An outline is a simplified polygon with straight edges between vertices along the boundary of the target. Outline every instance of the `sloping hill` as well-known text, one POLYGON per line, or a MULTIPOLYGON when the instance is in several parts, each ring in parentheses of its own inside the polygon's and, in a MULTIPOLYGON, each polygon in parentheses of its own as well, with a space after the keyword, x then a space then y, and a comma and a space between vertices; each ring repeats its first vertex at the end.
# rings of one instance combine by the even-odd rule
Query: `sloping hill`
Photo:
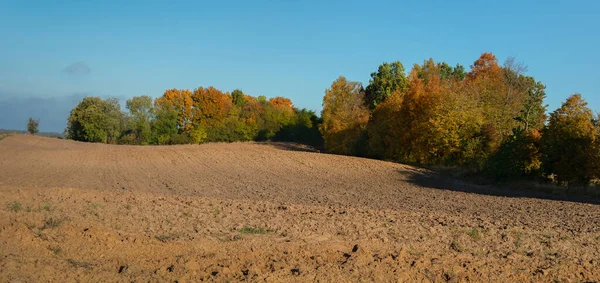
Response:
MULTIPOLYGON (((291 150, 292 145, 244 143, 173 146, 121 146, 84 143, 16 134, 0 141, 0 194, 7 204, 0 212, 0 245, 0 280, 59 280, 79 278, 85 281, 144 280, 264 280, 286 281, 323 279, 327 281, 464 280, 600 280, 600 205, 527 198, 514 198, 462 192, 471 185, 438 176, 422 169, 382 161, 291 150)), ((481 187, 473 190, 483 192, 495 190, 481 187)))

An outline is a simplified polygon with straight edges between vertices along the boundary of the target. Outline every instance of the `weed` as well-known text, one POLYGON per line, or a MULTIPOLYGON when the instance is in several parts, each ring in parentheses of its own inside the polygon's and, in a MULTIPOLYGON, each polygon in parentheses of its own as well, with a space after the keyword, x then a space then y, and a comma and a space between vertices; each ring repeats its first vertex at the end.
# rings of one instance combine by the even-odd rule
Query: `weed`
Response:
POLYGON ((220 213, 220 211, 218 207, 215 209, 215 213, 214 216, 217 217, 220 213))
POLYGON ((514 245, 516 249, 520 248, 522 240, 523 233, 521 232, 513 232, 513 234, 515 238, 514 245))
POLYGON ((178 236, 177 235, 177 234, 170 233, 172 234, 167 234, 155 236, 156 239, 162 242, 166 242, 178 236))
POLYGON ((252 227, 246 226, 239 230, 239 233, 244 234, 266 234, 272 231, 269 230, 266 230, 262 228, 258 227, 252 227))
POLYGON ((55 228, 60 226, 64 220, 64 219, 49 217, 44 221, 44 225, 39 229, 43 230, 51 228, 55 228))
POLYGON ((58 255, 61 251, 61 248, 57 246, 52 247, 53 246, 48 247, 48 248, 54 255, 58 255))
POLYGON ((99 208, 103 208, 104 207, 100 204, 96 203, 91 203, 89 208, 94 210, 99 208))
POLYGON ((452 241, 450 245, 450 247, 454 250, 458 252, 463 252, 464 249, 462 247, 458 242, 454 241, 452 241))
POLYGON ((115 227, 115 231, 116 229, 117 231, 121 229, 121 227, 118 223, 115 227))
POLYGON ((67 262, 73 266, 74 267, 89 268, 90 266, 90 264, 85 262, 79 262, 72 259, 67 259, 67 262))
POLYGON ((41 210, 47 211, 51 211, 52 207, 50 204, 46 203, 41 207, 41 210))
POLYGON ((14 201, 13 203, 7 203, 7 208, 11 211, 16 212, 20 211, 22 206, 21 205, 18 201, 14 201))
POLYGON ((468 234, 472 239, 477 240, 481 238, 481 234, 477 228, 473 228, 468 234))
POLYGON ((128 204, 124 207, 128 210, 131 210, 132 208, 131 204, 128 204))

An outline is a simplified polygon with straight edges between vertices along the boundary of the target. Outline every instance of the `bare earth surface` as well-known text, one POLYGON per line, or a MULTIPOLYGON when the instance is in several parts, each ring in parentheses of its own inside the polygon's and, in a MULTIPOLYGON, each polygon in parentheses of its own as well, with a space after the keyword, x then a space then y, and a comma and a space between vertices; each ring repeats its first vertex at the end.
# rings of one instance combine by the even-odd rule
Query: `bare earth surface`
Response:
POLYGON ((117 146, 82 143, 21 135, 16 135, 0 140, 0 282, 73 281, 164 281, 191 282, 202 281, 260 281, 279 282, 314 281, 329 282, 368 281, 391 282, 402 281, 583 282, 600 280, 600 205, 520 197, 493 196, 492 190, 442 178, 421 169, 382 161, 290 150, 293 145, 244 143, 159 147, 117 146), (467 193, 469 186, 480 193, 467 193))

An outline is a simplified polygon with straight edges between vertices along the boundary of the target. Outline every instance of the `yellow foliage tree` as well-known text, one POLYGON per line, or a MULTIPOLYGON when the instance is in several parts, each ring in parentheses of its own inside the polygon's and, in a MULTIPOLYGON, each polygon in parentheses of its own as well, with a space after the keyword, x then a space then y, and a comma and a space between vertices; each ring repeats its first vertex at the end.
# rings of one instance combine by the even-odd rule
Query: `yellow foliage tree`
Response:
POLYGON ((341 76, 331 84, 331 88, 327 89, 323 101, 323 108, 322 115, 323 123, 319 129, 323 135, 326 150, 333 153, 352 155, 361 155, 360 148, 360 142, 364 140, 364 132, 369 119, 369 110, 363 105, 364 97, 364 92, 361 84, 358 82, 347 81, 345 77, 341 76))

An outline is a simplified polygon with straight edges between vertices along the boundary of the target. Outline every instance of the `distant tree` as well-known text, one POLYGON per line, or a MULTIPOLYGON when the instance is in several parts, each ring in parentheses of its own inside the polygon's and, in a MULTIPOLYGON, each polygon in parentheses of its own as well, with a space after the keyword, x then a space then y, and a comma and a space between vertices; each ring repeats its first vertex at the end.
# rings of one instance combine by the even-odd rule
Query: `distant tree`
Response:
POLYGON ((527 94, 519 114, 516 118, 517 121, 521 122, 525 131, 528 131, 532 129, 539 130, 543 128, 547 119, 546 112, 547 104, 543 104, 546 97, 545 88, 547 87, 540 82, 536 82, 533 77, 523 77, 524 83, 526 88, 527 94))
POLYGON ((361 83, 348 81, 343 77, 339 77, 331 86, 331 88, 326 90, 323 102, 323 108, 322 113, 323 123, 320 128, 321 133, 323 134, 326 150, 334 153, 350 155, 362 155, 361 141, 364 141, 366 125, 369 119, 369 110, 363 105, 364 95, 361 83))
POLYGON ((136 144, 147 144, 150 142, 151 132, 151 121, 154 115, 154 110, 152 102, 152 98, 148 96, 139 96, 129 99, 126 103, 126 107, 129 111, 130 119, 131 119, 130 123, 136 144))
POLYGON ((368 124, 368 155, 376 158, 400 161, 401 159, 399 152, 404 147, 401 143, 402 136, 406 130, 402 126, 402 121, 400 114, 403 97, 398 89, 394 94, 378 105, 373 112, 368 124))
POLYGON ((240 89, 235 89, 231 94, 233 104, 240 108, 244 106, 247 102, 245 95, 240 89))
POLYGON ((31 134, 33 135, 39 132, 38 128, 39 124, 39 119, 34 119, 30 117, 28 121, 27 127, 27 131, 31 134))
POLYGON ((392 63, 384 63, 378 67, 378 71, 371 74, 370 82, 365 91, 365 103, 370 110, 373 110, 388 97, 398 89, 402 95, 407 90, 408 84, 404 67, 400 61, 397 61, 392 63))
POLYGON ((193 128, 194 110, 195 106, 191 91, 187 89, 171 89, 166 91, 159 99, 158 103, 163 107, 172 108, 177 114, 178 129, 185 134, 193 128))
POLYGON ((121 134, 121 125, 123 118, 123 114, 120 110, 120 106, 117 99, 111 98, 104 100, 98 97, 85 97, 70 113, 67 126, 68 138, 75 140, 93 142, 116 143, 121 134))
MULTIPOLYGON (((151 123, 151 140, 153 144, 165 145, 166 144, 175 144, 183 139, 178 137, 179 133, 178 124, 178 113, 174 106, 166 100, 156 99, 154 103, 154 108, 155 116, 151 123)), ((182 142, 187 144, 187 141, 182 142)))
POLYGON ((582 98, 580 94, 574 94, 565 101, 562 106, 553 112, 550 116, 549 122, 543 133, 541 150, 542 154, 542 168, 547 175, 554 175, 557 182, 569 185, 586 185, 594 178, 599 177, 598 166, 598 127, 594 125, 594 117, 592 111, 587 107, 587 103, 582 98))
POLYGON ((458 64, 453 68, 452 75, 452 76, 455 80, 460 81, 464 80, 466 77, 465 67, 459 64, 458 64))
POLYGON ((194 90, 192 94, 193 107, 192 110, 192 128, 200 125, 206 129, 216 126, 226 118, 232 106, 231 96, 211 86, 207 88, 200 87, 194 90))

